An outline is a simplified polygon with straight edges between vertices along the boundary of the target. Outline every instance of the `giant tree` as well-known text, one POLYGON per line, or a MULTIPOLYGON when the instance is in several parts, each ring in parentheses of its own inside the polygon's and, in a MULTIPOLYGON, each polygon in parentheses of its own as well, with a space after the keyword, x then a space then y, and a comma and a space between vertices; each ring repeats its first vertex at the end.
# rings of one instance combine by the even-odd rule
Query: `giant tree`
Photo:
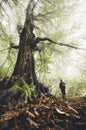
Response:
POLYGON ((34 10, 37 3, 38 2, 33 1, 35 0, 30 0, 28 5, 27 8, 26 13, 26 17, 25 22, 23 27, 19 32, 20 37, 19 46, 12 46, 12 48, 19 49, 18 54, 17 60, 15 66, 14 70, 12 74, 12 78, 16 78, 16 77, 20 78, 23 77, 23 78, 28 84, 32 84, 36 86, 37 88, 41 86, 40 85, 43 85, 41 84, 39 85, 39 82, 38 82, 35 70, 34 52, 36 51, 40 51, 40 48, 36 45, 41 41, 49 40, 50 42, 54 42, 53 41, 45 37, 46 38, 35 37, 34 31, 35 27, 34 21, 40 16, 38 15, 42 15, 41 14, 35 15, 34 14, 34 10))
MULTIPOLYGON (((67 44, 59 43, 53 41, 46 37, 42 38, 38 37, 36 37, 34 32, 35 28, 35 21, 38 20, 36 19, 41 20, 41 17, 44 17, 45 19, 45 15, 44 15, 40 13, 39 13, 35 15, 34 11, 36 6, 39 1, 31 0, 29 0, 29 3, 26 10, 26 16, 24 24, 22 29, 20 30, 18 30, 20 36, 19 41, 19 46, 10 46, 13 48, 18 49, 18 54, 17 59, 14 70, 12 74, 12 76, 11 81, 13 77, 14 78, 17 78, 15 77, 19 78, 23 77, 24 80, 29 84, 33 84, 37 86, 39 86, 39 83, 36 76, 35 68, 34 53, 36 50, 40 51, 40 48, 37 46, 40 41, 43 41, 48 40, 48 41, 58 45, 71 47, 76 49, 78 48, 67 44)), ((48 13, 50 12, 46 13, 46 14, 50 14, 48 13)))

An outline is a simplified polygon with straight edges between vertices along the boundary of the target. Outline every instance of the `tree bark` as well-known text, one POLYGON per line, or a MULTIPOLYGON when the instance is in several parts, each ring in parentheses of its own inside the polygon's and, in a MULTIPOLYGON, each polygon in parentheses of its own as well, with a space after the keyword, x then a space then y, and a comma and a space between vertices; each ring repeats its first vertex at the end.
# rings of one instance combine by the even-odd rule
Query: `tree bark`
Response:
POLYGON ((35 67, 33 52, 30 45, 32 41, 30 40, 32 40, 31 37, 31 33, 29 28, 31 28, 27 26, 25 27, 24 28, 21 34, 20 39, 20 43, 19 47, 20 45, 19 50, 17 60, 14 70, 12 76, 18 76, 22 77, 28 82, 34 82, 32 81, 36 80, 35 67))
POLYGON ((34 0, 30 1, 28 6, 27 9, 26 19, 25 22, 24 27, 20 35, 20 37, 19 50, 17 59, 14 70, 12 76, 17 76, 22 77, 24 78, 26 82, 30 83, 36 81, 35 66, 33 50, 31 47, 31 46, 33 39, 33 13, 34 1, 32 1, 34 0))

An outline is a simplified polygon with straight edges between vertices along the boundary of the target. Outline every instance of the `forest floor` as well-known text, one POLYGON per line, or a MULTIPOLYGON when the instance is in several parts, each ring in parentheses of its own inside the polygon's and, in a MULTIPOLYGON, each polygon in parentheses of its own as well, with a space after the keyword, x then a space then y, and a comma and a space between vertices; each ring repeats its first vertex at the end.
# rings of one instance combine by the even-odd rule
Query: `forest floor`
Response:
POLYGON ((33 103, 29 103, 24 106, 18 107, 17 108, 17 103, 15 108, 10 108, 4 105, 0 104, 0 130, 86 130, 86 97, 78 98, 69 98, 65 100, 61 99, 62 98, 57 98, 52 95, 47 93, 47 94, 41 96, 37 101, 33 103))

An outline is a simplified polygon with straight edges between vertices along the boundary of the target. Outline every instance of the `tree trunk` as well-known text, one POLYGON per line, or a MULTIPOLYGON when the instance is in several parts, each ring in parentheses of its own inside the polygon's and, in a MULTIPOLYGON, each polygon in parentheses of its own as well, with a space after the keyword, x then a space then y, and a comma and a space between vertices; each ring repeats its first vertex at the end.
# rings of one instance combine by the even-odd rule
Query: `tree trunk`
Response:
POLYGON ((26 80, 24 81, 30 82, 30 83, 35 81, 36 79, 35 68, 34 57, 33 52, 30 45, 31 45, 32 35, 30 30, 30 26, 32 25, 26 25, 28 26, 24 26, 23 30, 20 37, 20 44, 17 60, 14 70, 12 76, 19 76, 24 78, 26 80))
POLYGON ((45 39, 39 38, 35 38, 35 36, 33 32, 34 26, 34 17, 33 13, 35 5, 35 4, 34 0, 30 0, 29 4, 27 8, 26 20, 25 21, 24 27, 20 35, 20 39, 19 50, 17 59, 15 67, 13 72, 12 77, 17 77, 17 75, 20 79, 22 76, 24 80, 29 84, 33 84, 35 85, 37 90, 40 95, 42 91, 43 93, 48 92, 48 89, 42 84, 38 82, 35 71, 35 66, 34 55, 34 51, 37 44, 38 43, 41 41, 47 40, 44 38, 45 39))
POLYGON ((33 10, 35 5, 34 0, 30 0, 29 5, 28 3, 26 18, 25 22, 24 27, 20 35, 20 37, 19 50, 17 59, 16 63, 12 76, 19 76, 24 78, 26 82, 30 83, 32 82, 34 83, 37 79, 36 80, 35 67, 34 56, 33 52, 34 53, 31 47, 31 44, 33 40, 33 21, 34 23, 33 18, 33 10))

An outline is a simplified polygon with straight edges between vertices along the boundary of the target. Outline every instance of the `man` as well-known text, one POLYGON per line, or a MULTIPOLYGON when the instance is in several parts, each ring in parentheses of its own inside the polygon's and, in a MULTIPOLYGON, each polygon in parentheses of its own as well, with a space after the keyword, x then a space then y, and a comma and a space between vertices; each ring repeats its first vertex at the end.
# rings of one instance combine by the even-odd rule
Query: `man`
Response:
POLYGON ((61 80, 60 79, 59 87, 61 91, 62 95, 62 98, 65 99, 66 98, 65 87, 65 83, 61 80))

